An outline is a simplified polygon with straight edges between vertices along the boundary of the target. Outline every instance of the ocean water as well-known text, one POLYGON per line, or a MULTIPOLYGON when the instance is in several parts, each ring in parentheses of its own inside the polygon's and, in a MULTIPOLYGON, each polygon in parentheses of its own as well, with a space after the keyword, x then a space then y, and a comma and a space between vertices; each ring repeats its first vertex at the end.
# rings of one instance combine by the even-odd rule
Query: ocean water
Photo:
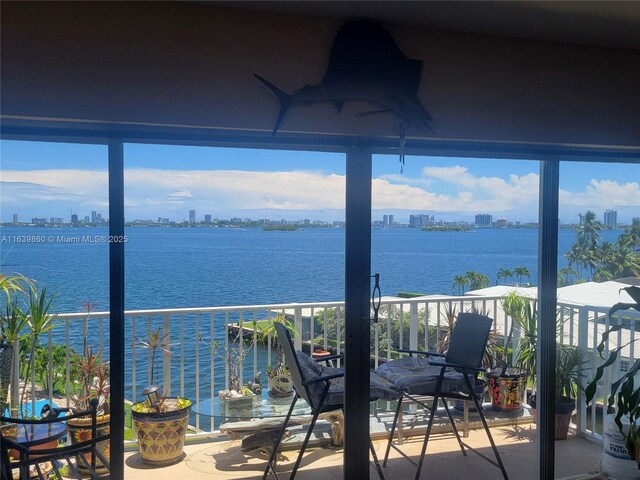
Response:
MULTIPOLYGON (((293 232, 265 232, 259 229, 223 228, 182 228, 128 227, 126 231, 126 309, 137 309, 218 306, 273 303, 331 301, 344 299, 344 229, 322 228, 303 229, 293 232)), ((537 283, 537 229, 479 229, 472 232, 426 232, 406 228, 372 229, 372 273, 379 272, 382 295, 394 295, 400 291, 446 294, 457 293, 453 286, 453 277, 471 270, 486 274, 493 284, 500 269, 526 266, 531 273, 530 282, 537 283)), ((97 303, 99 310, 108 310, 108 244, 100 242, 65 243, 60 239, 74 239, 86 236, 105 238, 108 233, 106 228, 68 228, 4 227, 1 234, 7 241, 0 244, 1 272, 16 272, 34 278, 56 294, 55 307, 59 313, 83 311, 85 302, 97 303), (17 243, 10 240, 18 236, 35 236, 44 239, 44 243, 17 243)), ((559 269, 567 264, 564 255, 576 238, 573 230, 559 230, 559 269)), ((601 235, 607 240, 615 240, 621 231, 606 231, 601 235)))
MULTIPOLYGON (((126 284, 125 299, 127 310, 304 302, 340 301, 344 299, 344 256, 345 230, 338 228, 312 228, 289 232, 265 232, 259 229, 223 228, 184 228, 128 227, 125 251, 126 284)), ((379 272, 382 295, 394 295, 401 291, 431 294, 454 294, 453 277, 471 270, 486 274, 494 285, 497 272, 503 268, 527 267, 531 273, 530 282, 537 283, 537 229, 481 229, 471 232, 427 232, 404 228, 372 229, 372 273, 379 272)), ((46 285, 49 292, 55 295, 54 308, 57 313, 82 312, 86 302, 97 304, 95 310, 109 310, 108 244, 103 241, 109 233, 106 228, 66 228, 4 227, 1 233, 4 241, 0 245, 1 272, 18 272, 46 285), (15 242, 16 237, 37 237, 37 243, 15 242), (83 241, 83 236, 91 236, 95 241, 83 241)), ((575 239, 575 232, 562 229, 559 233, 559 269, 567 264, 564 255, 575 239)), ((146 379, 146 351, 140 350, 136 370, 139 383, 146 379)), ((189 320, 185 325, 185 334, 189 339, 198 334, 189 320)), ((145 338, 146 321, 137 324, 136 337, 145 338)), ((613 241, 622 232, 609 230, 601 235, 607 240, 613 241)), ((192 395, 195 385, 193 378, 186 378, 186 395, 192 395)), ((185 351, 185 365, 191 365, 195 358, 192 349, 185 351)), ((80 342, 81 332, 70 331, 71 344, 80 342)), ((208 355, 202 353, 200 371, 208 369, 208 355)), ((53 340, 63 342, 67 334, 60 328, 53 340)), ((258 351, 259 370, 265 367, 264 351, 258 351)), ((244 370, 249 373, 253 367, 253 358, 250 354, 244 370)), ((127 358, 130 358, 131 332, 127 329, 127 358)), ((216 375, 216 384, 224 383, 221 367, 216 375)), ((178 361, 173 364, 174 378, 179 378, 178 361)), ((127 375, 128 397, 131 393, 131 371, 127 375)), ((108 343, 108 327, 103 332, 108 343)), ((94 342, 97 334, 92 332, 94 342)))

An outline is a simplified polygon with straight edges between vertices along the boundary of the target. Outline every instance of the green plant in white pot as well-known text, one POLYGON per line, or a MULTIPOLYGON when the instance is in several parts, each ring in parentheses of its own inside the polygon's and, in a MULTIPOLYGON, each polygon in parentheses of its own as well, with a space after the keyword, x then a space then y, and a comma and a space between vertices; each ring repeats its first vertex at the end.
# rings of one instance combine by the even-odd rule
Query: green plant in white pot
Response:
MULTIPOLYGON (((636 359, 635 363, 620 377, 612 384, 607 403, 607 413, 615 415, 614 420, 625 443, 625 447, 630 457, 636 461, 640 470, 640 385, 636 386, 633 379, 640 371, 640 359, 636 359)), ((603 354, 610 337, 614 333, 627 328, 631 329, 631 322, 635 322, 637 331, 638 321, 630 317, 627 322, 623 321, 610 327, 602 334, 601 341, 597 348, 598 353, 604 362, 598 367, 594 378, 587 386, 585 390, 585 398, 588 406, 596 395, 598 381, 603 377, 605 370, 615 364, 622 350, 626 348, 632 348, 636 338, 632 335, 630 340, 626 344, 622 344, 610 351, 606 359, 603 354)), ((634 301, 630 303, 618 303, 612 306, 608 313, 609 317, 618 311, 633 309, 640 312, 640 287, 632 286, 620 290, 625 290, 634 301)))

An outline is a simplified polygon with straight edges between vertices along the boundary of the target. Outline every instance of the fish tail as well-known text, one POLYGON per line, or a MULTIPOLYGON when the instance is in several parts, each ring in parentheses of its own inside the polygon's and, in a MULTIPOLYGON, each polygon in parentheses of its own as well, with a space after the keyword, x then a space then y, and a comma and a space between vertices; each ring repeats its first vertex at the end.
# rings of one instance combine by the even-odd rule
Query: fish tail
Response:
POLYGON ((264 84, 278 97, 280 104, 280 110, 274 127, 271 135, 275 135, 289 108, 292 102, 292 95, 288 94, 258 74, 254 74, 255 78, 262 82, 264 84))

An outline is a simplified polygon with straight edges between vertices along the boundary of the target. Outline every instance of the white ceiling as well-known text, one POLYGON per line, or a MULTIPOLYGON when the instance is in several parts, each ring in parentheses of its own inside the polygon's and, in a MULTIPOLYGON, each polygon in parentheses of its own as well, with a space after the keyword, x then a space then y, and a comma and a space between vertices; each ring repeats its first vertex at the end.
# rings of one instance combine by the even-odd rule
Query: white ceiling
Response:
POLYGON ((420 27, 569 43, 625 48, 640 49, 640 0, 622 1, 338 1, 321 1, 237 1, 205 2, 244 8, 275 11, 304 15, 347 18, 364 17, 379 21, 420 27))

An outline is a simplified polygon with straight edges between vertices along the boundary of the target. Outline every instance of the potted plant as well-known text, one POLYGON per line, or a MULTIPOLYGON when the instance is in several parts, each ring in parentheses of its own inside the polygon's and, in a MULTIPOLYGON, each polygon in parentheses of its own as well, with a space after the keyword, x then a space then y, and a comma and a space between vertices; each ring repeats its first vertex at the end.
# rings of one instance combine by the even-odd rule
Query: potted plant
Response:
POLYGON ((511 292, 502 302, 504 313, 512 319, 510 328, 502 350, 502 358, 499 365, 491 367, 487 373, 492 400, 492 407, 496 410, 515 413, 522 411, 527 385, 529 372, 517 366, 509 366, 513 356, 513 345, 512 345, 514 326, 519 324, 520 328, 531 321, 535 322, 535 309, 530 300, 519 295, 515 292, 511 292))
POLYGON ((170 354, 170 345, 164 345, 165 336, 162 336, 159 328, 149 331, 148 340, 141 342, 143 347, 151 350, 151 357, 150 385, 143 389, 142 394, 148 396, 145 400, 132 405, 131 412, 138 441, 140 455, 143 462, 153 466, 163 466, 177 462, 182 458, 185 439, 188 427, 188 422, 192 401, 179 397, 168 397, 162 393, 162 388, 155 383, 156 364, 157 360, 156 356, 158 349, 170 354))
MULTIPOLYGON (((93 399, 98 400, 96 421, 97 427, 97 437, 109 435, 110 431, 110 401, 109 364, 103 361, 102 351, 94 354, 91 348, 85 346, 84 355, 72 353, 71 365, 76 377, 71 387, 75 391, 71 398, 71 412, 76 413, 90 410, 90 404, 93 399)), ((92 419, 88 417, 67 420, 67 425, 72 444, 83 442, 92 438, 92 419)), ((97 444, 97 448, 106 459, 110 458, 109 442, 105 440, 97 444)), ((95 457, 95 468, 98 473, 108 473, 108 469, 101 460, 99 456, 95 457)), ((83 473, 90 473, 81 462, 76 462, 78 470, 83 473)), ((87 464, 91 465, 91 452, 85 454, 87 464)))
MULTIPOLYGON (((17 275, 0 274, 0 294, 5 304, 0 308, 0 414, 4 414, 9 393, 9 385, 19 385, 19 377, 20 341, 24 336, 24 332, 27 325, 26 317, 18 304, 18 296, 25 295, 30 281, 25 277, 17 275)), ((12 388, 11 395, 12 415, 17 415, 19 403, 19 392, 18 388, 12 388)))
MULTIPOLYGON (((640 359, 636 359, 635 363, 619 378, 612 384, 607 403, 607 413, 614 416, 613 420, 623 441, 629 459, 634 460, 626 463, 636 465, 640 470, 640 386, 635 385, 634 378, 640 371, 640 359)), ((585 399, 588 406, 592 402, 597 390, 597 383, 603 376, 606 369, 615 363, 621 351, 626 348, 632 348, 636 338, 632 335, 630 341, 617 347, 611 351, 605 360, 603 353, 609 338, 612 334, 629 326, 629 322, 635 322, 632 318, 628 322, 622 321, 604 331, 597 349, 598 353, 604 362, 598 367, 594 378, 587 386, 585 390, 585 399)), ((608 313, 609 318, 615 313, 622 310, 634 309, 640 313, 640 287, 632 286, 623 289, 632 297, 633 303, 618 303, 612 306, 608 313)), ((637 478, 638 471, 636 469, 635 473, 629 472, 629 478, 637 478)), ((606 450, 603 456, 603 467, 608 456, 606 450)))
MULTIPOLYGON (((578 388, 582 388, 580 381, 582 364, 585 364, 584 353, 577 348, 565 345, 558 345, 556 359, 555 418, 555 440, 566 440, 573 412, 575 409, 578 388)), ((529 403, 532 409, 534 420, 536 417, 536 394, 530 396, 529 403)))
POLYGON ((295 328, 292 322, 286 319, 284 315, 279 313, 274 318, 263 324, 260 330, 260 341, 273 342, 277 349, 277 364, 275 368, 268 366, 267 370, 269 394, 278 397, 290 396, 293 392, 293 384, 291 374, 288 368, 284 364, 284 356, 282 348, 277 339, 275 327, 276 322, 282 323, 292 334, 295 334, 295 328))

